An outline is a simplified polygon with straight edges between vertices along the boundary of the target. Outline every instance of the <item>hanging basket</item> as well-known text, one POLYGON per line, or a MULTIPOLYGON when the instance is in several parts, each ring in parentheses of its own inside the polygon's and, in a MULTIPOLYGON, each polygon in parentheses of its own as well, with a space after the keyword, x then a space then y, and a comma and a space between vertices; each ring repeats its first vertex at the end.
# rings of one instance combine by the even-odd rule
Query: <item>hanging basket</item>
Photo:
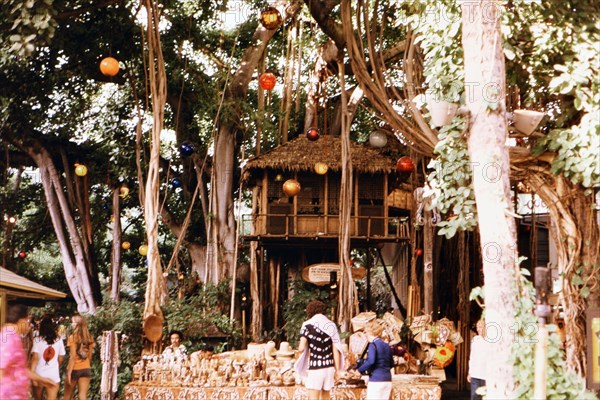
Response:
POLYGON ((458 104, 445 101, 439 101, 433 98, 427 100, 427 108, 430 114, 434 126, 439 127, 444 126, 450 123, 456 114, 458 108, 458 104))

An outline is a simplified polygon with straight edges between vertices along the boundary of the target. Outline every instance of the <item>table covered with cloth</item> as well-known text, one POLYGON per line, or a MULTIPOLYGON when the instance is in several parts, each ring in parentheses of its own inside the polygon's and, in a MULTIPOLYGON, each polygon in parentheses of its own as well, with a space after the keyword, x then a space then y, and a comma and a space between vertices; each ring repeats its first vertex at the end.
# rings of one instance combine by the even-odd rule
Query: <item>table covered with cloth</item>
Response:
MULTIPOLYGON (((149 382, 132 382, 124 388, 124 400, 308 400, 308 390, 302 386, 255 386, 233 387, 201 387, 166 385, 154 385, 149 382)), ((441 400, 441 389, 436 380, 429 376, 407 375, 394 375, 392 395, 391 400, 441 400)), ((366 396, 366 387, 343 387, 337 386, 331 392, 331 400, 364 400, 366 396)))

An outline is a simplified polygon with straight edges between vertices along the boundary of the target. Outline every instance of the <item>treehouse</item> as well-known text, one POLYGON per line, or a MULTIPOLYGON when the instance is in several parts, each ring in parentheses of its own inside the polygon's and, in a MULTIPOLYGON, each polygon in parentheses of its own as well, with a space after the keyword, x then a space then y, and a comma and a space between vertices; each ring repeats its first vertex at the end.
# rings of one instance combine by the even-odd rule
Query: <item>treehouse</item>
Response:
MULTIPOLYGON (((253 214, 243 216, 242 224, 244 240, 259 242, 261 246, 310 246, 321 247, 325 244, 337 245, 340 221, 341 149, 340 137, 323 136, 317 141, 311 141, 301 136, 272 150, 249 160, 244 168, 246 180, 253 189, 253 214), (295 195, 286 194, 283 184, 293 179, 300 184, 295 195)), ((351 142, 353 197, 351 207, 350 234, 352 247, 407 240, 409 236, 410 193, 397 189, 396 160, 376 149, 351 142)))

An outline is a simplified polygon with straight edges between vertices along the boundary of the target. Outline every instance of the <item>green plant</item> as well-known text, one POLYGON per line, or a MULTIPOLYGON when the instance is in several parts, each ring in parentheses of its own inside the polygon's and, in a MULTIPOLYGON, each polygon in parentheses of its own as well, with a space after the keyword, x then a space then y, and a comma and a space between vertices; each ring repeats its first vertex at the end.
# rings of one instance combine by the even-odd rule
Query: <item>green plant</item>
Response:
POLYGON ((290 289, 295 295, 284 304, 283 311, 284 318, 286 322, 284 326, 287 339, 293 347, 297 347, 299 339, 299 332, 302 324, 306 319, 305 307, 311 300, 320 300, 327 304, 330 308, 335 305, 335 301, 330 301, 328 286, 320 287, 306 282, 299 279, 290 284, 290 289))

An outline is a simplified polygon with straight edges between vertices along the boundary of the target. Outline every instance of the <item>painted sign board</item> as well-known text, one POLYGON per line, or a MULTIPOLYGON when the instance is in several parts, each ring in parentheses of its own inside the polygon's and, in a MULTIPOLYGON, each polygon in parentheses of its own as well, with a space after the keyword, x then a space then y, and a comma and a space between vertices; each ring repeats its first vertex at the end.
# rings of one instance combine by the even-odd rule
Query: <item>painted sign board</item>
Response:
MULTIPOLYGON (((333 263, 318 263, 320 264, 315 264, 305 267, 302 271, 302 278, 306 281, 321 286, 325 285, 330 283, 331 272, 336 272, 339 280, 340 265, 333 263)), ((358 280, 363 279, 366 275, 367 270, 363 267, 352 267, 351 270, 353 279, 358 280)))

